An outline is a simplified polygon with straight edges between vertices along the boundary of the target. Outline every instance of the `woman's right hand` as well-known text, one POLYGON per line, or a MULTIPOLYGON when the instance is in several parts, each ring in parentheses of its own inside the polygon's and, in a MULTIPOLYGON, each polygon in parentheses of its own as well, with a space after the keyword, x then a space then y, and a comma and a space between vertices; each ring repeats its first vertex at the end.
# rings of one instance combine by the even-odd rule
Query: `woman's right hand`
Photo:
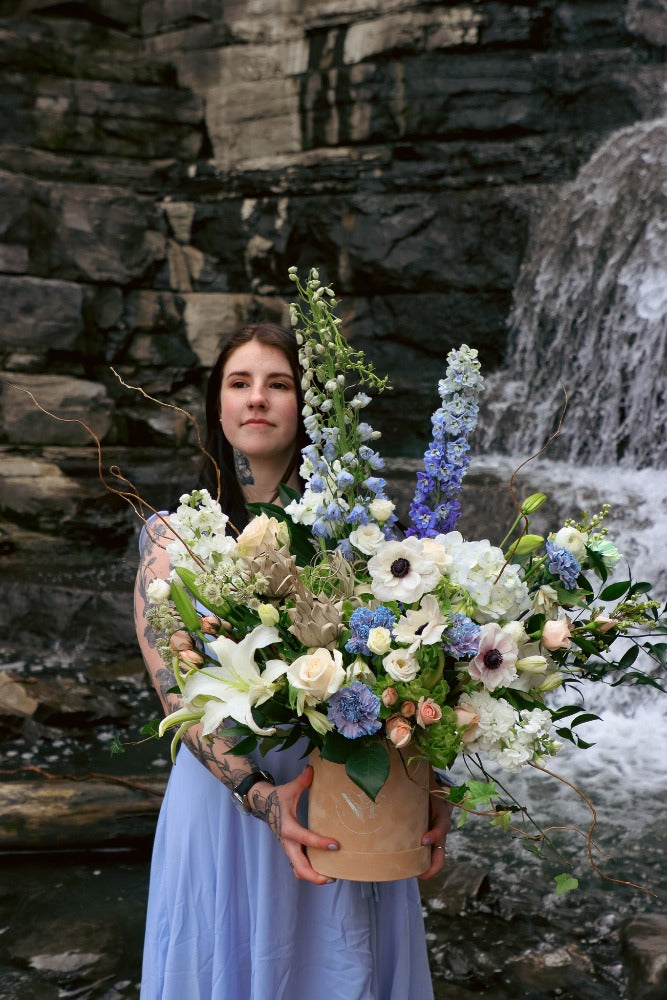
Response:
POLYGON ((253 815, 265 821, 281 844, 296 878, 320 885, 331 883, 335 880, 316 872, 310 863, 305 851, 306 846, 326 850, 338 850, 340 845, 332 838, 328 838, 315 833, 302 826, 297 819, 297 807, 302 794, 312 784, 313 770, 309 764, 303 772, 291 781, 274 787, 267 782, 260 781, 253 786, 248 796, 253 815))

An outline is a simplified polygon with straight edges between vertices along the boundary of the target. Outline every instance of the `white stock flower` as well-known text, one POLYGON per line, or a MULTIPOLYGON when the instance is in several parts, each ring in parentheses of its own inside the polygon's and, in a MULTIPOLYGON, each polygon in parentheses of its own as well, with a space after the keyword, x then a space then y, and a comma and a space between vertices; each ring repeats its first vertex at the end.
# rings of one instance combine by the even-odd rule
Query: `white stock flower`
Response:
POLYGON ((368 570, 372 579, 372 591, 377 600, 394 600, 406 603, 414 603, 418 601, 439 582, 441 573, 434 563, 425 557, 421 542, 414 536, 401 541, 387 541, 368 562, 368 570))

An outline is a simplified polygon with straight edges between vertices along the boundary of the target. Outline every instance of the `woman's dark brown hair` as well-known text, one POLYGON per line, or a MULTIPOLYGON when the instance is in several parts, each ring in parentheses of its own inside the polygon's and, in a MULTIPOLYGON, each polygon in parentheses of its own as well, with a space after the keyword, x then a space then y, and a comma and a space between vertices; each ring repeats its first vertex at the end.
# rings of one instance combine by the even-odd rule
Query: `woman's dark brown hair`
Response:
MULTIPOLYGON (((220 422, 220 397, 224 367, 228 358, 235 349, 255 340, 264 345, 276 348, 285 356, 294 377, 299 417, 294 454, 281 480, 286 482, 300 462, 301 450, 308 441, 302 418, 303 400, 301 386, 301 375, 296 340, 292 332, 274 323, 261 322, 243 326, 226 340, 210 373, 206 397, 206 432, 205 447, 220 471, 220 503, 223 511, 228 514, 232 523, 241 531, 249 521, 248 513, 242 491, 236 473, 232 447, 223 432, 220 422)), ((200 471, 199 487, 208 489, 214 499, 219 489, 215 466, 211 458, 205 456, 200 471)))

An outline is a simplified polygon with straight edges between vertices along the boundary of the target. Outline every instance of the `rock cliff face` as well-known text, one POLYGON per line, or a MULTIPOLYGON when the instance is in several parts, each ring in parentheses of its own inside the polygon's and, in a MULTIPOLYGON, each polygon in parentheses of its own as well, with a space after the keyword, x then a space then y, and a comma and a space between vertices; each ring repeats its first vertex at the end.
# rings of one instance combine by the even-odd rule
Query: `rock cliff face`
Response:
POLYGON ((98 537, 100 547, 123 546, 135 527, 133 515, 101 488, 87 426, 102 440, 105 468, 115 462, 158 507, 190 482, 194 466, 192 430, 179 410, 159 408, 116 378, 200 416, 202 386, 220 335, 251 316, 285 317, 287 267, 317 265, 341 295, 345 330, 396 382, 396 392, 376 402, 371 419, 384 433, 384 454, 417 455, 425 436, 436 377, 447 349, 464 341, 479 348, 487 371, 500 364, 512 291, 526 247, 531 211, 538 214, 612 130, 660 113, 666 35, 664 8, 655 0, 432 3, 407 0, 144 0, 92 0, 80 3, 0 0, 0 427, 2 528, 7 570, 13 577, 33 542, 98 537), (61 420, 43 414, 24 389, 61 420))

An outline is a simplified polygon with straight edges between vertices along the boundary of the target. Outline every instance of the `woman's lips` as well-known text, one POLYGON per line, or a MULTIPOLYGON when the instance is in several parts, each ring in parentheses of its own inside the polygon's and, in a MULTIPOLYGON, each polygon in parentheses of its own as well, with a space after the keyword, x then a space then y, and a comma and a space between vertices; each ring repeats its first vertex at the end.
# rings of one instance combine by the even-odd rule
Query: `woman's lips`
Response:
POLYGON ((265 426, 273 426, 269 421, 261 419, 251 419, 244 422, 241 426, 250 426, 254 425, 265 426))

